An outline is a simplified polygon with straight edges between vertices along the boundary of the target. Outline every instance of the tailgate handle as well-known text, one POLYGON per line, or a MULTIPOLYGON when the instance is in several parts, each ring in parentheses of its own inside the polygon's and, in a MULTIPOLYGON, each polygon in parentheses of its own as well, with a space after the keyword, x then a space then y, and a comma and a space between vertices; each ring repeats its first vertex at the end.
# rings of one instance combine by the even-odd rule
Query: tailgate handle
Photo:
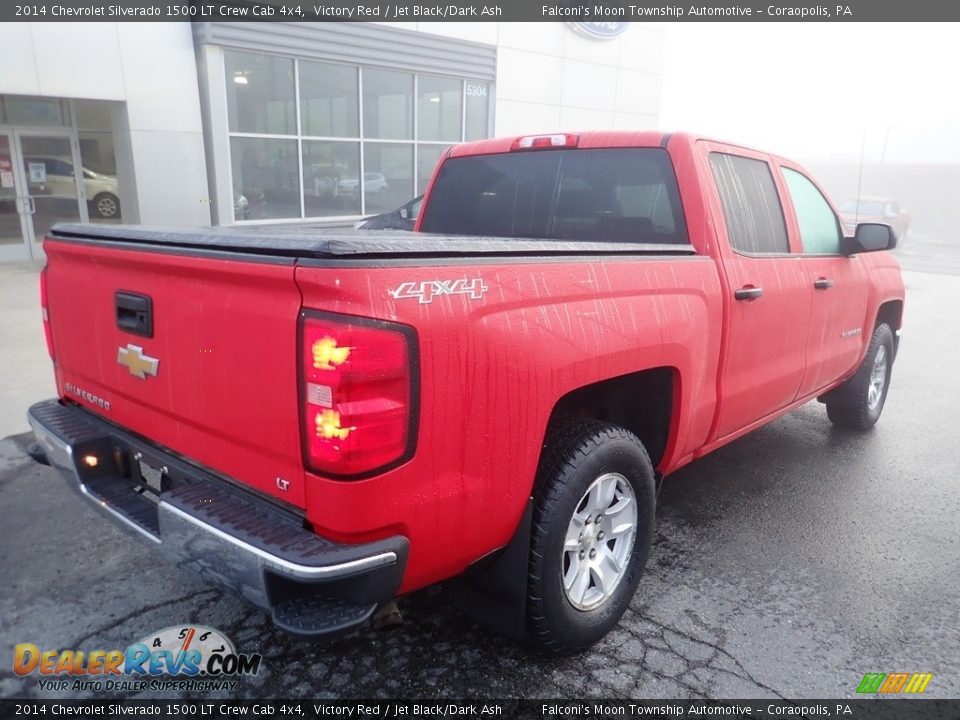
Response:
POLYGON ((130 333, 147 337, 153 337, 152 299, 148 296, 129 292, 118 291, 115 296, 116 300, 116 319, 118 328, 130 333))

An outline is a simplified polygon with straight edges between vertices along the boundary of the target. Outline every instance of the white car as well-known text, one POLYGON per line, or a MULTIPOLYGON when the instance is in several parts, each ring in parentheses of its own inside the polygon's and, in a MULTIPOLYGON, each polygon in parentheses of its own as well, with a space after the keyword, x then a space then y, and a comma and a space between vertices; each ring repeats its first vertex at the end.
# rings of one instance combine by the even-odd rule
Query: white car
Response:
MULTIPOLYGON (((388 183, 383 173, 377 172, 368 172, 364 174, 365 194, 384 192, 388 190, 388 183)), ((339 181, 337 188, 339 194, 346 195, 351 195, 356 193, 358 188, 358 179, 354 178, 348 178, 339 181)))
MULTIPOLYGON (((33 177, 30 166, 44 165, 45 182, 31 182, 32 185, 41 185, 46 187, 49 194, 56 197, 74 197, 76 193, 74 182, 74 168, 71 160, 57 156, 33 155, 24 158, 25 170, 28 178, 33 177)), ((81 167, 84 190, 87 199, 98 216, 105 219, 118 218, 120 214, 120 206, 118 194, 118 182, 116 176, 99 173, 81 167)))

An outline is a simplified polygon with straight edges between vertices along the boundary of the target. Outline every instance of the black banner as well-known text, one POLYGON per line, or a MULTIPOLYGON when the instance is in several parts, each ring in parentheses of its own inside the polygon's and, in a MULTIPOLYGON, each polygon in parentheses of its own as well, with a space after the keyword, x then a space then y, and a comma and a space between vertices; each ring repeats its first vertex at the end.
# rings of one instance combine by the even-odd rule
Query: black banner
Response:
POLYGON ((614 30, 613 26, 623 22, 705 21, 847 22, 852 21, 960 21, 960 3, 937 0, 843 0, 826 2, 769 0, 735 2, 711 0, 690 0, 683 2, 620 0, 593 2, 582 0, 509 0, 436 2, 403 0, 381 2, 358 0, 48 0, 25 1, 5 0, 0 6, 0 21, 211 21, 279 21, 292 22, 327 21, 405 21, 428 22, 465 21, 563 21, 592 26, 598 35, 614 30))
POLYGON ((354 720, 454 717, 477 720, 504 718, 511 720, 584 720, 616 718, 838 718, 853 720, 954 720, 960 716, 960 700, 928 700, 914 698, 910 699, 836 700, 584 700, 328 700, 280 700, 238 701, 205 699, 144 701, 140 700, 0 700, 0 718, 53 717, 155 717, 197 720, 226 717, 297 718, 308 720, 328 720, 344 718, 354 720))

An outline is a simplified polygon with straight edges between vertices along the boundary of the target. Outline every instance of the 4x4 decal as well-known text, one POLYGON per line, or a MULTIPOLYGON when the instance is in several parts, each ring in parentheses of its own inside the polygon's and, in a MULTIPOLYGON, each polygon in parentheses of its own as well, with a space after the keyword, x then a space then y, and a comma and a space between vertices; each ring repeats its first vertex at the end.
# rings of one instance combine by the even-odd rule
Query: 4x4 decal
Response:
POLYGON ((396 300, 416 298, 421 305, 431 303, 436 296, 465 294, 474 300, 481 299, 488 289, 483 280, 478 278, 470 279, 463 278, 454 280, 437 280, 417 282, 403 282, 395 289, 388 292, 396 300))

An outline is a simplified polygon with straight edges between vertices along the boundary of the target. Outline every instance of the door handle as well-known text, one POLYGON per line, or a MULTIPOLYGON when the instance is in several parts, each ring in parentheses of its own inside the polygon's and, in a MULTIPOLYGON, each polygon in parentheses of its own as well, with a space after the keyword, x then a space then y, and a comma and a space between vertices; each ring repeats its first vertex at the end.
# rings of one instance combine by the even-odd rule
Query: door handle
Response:
POLYGON ((736 300, 741 301, 749 301, 757 299, 763 295, 763 287, 746 286, 736 290, 734 294, 736 300))
POLYGON ((830 288, 834 285, 833 281, 829 279, 824 277, 820 277, 815 280, 814 285, 815 289, 820 290, 825 290, 830 288))

